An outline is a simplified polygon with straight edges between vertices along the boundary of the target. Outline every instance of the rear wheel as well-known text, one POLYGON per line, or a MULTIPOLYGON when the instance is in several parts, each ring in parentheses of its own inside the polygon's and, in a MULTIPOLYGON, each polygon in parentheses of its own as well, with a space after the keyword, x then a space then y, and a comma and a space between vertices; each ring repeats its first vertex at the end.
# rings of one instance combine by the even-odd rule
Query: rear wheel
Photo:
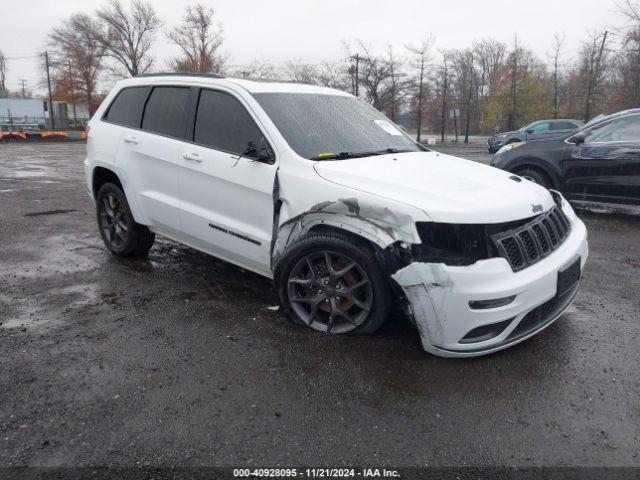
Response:
POLYGON ((370 333, 378 329, 387 317, 390 305, 390 292, 388 282, 370 247, 359 243, 349 236, 338 233, 330 232, 308 235, 284 253, 274 272, 274 279, 281 307, 293 322, 319 331, 333 334, 370 333))
POLYGON ((114 255, 127 258, 132 257, 145 256, 155 241, 155 236, 146 226, 138 224, 134 220, 124 193, 116 184, 106 183, 100 189, 96 198, 97 212, 97 220, 101 236, 105 245, 114 255))

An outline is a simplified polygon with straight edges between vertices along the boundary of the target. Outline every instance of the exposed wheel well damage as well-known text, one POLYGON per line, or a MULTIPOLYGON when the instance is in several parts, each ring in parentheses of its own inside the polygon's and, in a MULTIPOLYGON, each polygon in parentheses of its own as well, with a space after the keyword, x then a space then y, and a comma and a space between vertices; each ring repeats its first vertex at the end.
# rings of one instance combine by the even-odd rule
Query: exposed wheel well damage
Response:
MULTIPOLYGON (((378 206, 364 205, 356 198, 341 198, 335 201, 329 201, 318 203, 306 211, 280 224, 275 230, 274 240, 272 244, 271 259, 273 267, 287 247, 314 229, 330 229, 337 231, 346 232, 382 250, 397 242, 412 242, 416 240, 415 225, 411 216, 407 215, 403 216, 397 215, 387 208, 378 206)), ((274 222, 278 221, 279 215, 274 215, 274 222)))
POLYGON ((95 199, 97 197, 97 193, 104 184, 108 183, 112 183, 118 186, 122 190, 122 185, 117 175, 112 171, 103 167, 96 167, 93 172, 92 185, 92 191, 95 199))

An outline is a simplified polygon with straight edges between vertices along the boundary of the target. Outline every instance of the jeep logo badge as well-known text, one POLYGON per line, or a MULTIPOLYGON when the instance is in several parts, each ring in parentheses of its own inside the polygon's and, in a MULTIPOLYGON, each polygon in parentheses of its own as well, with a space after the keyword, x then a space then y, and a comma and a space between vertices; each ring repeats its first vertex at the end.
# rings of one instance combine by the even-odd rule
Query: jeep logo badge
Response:
POLYGON ((532 209, 533 213, 543 212, 543 206, 540 204, 532 204, 532 209))

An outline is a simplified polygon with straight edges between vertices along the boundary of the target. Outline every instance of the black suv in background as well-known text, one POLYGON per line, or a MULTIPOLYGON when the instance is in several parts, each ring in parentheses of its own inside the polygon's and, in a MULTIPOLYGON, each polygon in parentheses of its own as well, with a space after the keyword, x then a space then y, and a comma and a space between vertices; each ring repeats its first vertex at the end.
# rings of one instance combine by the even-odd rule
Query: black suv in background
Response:
POLYGON ((523 142, 536 139, 556 137, 574 131, 582 126, 583 122, 572 119, 554 119, 550 120, 543 120, 534 122, 518 130, 509 132, 499 133, 488 139, 489 153, 495 153, 505 145, 518 142, 523 142))
POLYGON ((561 191, 568 200, 575 200, 640 205, 640 108, 624 111, 593 120, 576 132, 556 138, 536 140, 510 146, 497 153, 491 161, 492 166, 517 174, 538 184, 561 191))

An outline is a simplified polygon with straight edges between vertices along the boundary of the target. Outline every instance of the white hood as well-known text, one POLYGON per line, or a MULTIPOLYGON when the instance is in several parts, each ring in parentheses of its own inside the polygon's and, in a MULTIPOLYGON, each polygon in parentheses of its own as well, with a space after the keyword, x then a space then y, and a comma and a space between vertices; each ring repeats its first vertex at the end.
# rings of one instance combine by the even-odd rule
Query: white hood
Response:
POLYGON ((544 212, 554 205, 553 198, 545 188, 523 179, 519 182, 510 179, 513 174, 475 162, 435 152, 411 152, 342 160, 320 161, 315 164, 315 170, 323 179, 354 189, 407 204, 422 210, 435 222, 458 223, 498 223, 528 218, 540 212, 533 206, 542 206, 544 212))

